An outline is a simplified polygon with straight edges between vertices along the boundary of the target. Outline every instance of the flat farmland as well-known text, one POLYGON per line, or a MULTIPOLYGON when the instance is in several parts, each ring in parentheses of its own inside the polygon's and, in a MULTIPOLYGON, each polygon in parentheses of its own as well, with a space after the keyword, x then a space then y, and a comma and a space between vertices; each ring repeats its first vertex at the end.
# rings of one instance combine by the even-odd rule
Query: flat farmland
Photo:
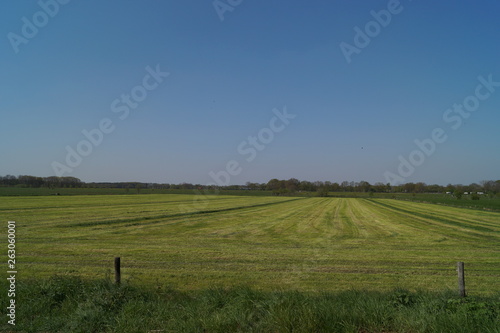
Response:
POLYGON ((41 278, 56 275, 75 275, 90 279, 112 278, 114 256, 122 257, 122 279, 128 283, 155 286, 169 286, 183 290, 199 290, 214 286, 228 287, 242 285, 263 290, 295 290, 311 292, 363 289, 384 291, 396 288, 431 290, 456 289, 456 261, 465 261, 467 290, 470 294, 487 295, 500 292, 500 213, 386 199, 354 198, 300 198, 278 197, 212 196, 152 194, 138 195, 0 197, 0 215, 4 221, 16 220, 18 279, 41 278))

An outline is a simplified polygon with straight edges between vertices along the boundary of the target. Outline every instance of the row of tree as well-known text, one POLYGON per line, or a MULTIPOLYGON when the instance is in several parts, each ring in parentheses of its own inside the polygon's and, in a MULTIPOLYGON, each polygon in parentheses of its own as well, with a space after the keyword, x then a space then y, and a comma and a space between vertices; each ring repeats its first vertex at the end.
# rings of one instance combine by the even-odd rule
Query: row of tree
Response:
MULTIPOLYGON (((469 192, 500 193, 500 181, 487 180, 467 185, 456 184, 456 185, 449 184, 445 186, 435 184, 429 185, 422 182, 414 183, 408 183, 395 186, 378 182, 373 184, 366 181, 355 182, 351 181, 335 182, 324 181, 309 182, 293 178, 286 180, 272 179, 266 183, 256 183, 248 182, 244 185, 233 185, 222 187, 223 189, 232 190, 259 190, 272 191, 275 195, 286 194, 291 194, 299 192, 318 192, 322 193, 335 192, 383 192, 390 193, 394 192, 413 193, 441 193, 448 192, 452 193, 465 192, 469 192)), ((93 188, 133 188, 138 189, 142 188, 159 189, 205 189, 211 187, 204 185, 187 183, 175 184, 167 184, 132 182, 86 183, 75 177, 38 177, 26 175, 14 176, 9 175, 5 176, 0 176, 0 186, 44 187, 55 188, 76 188, 80 187, 93 188)))
POLYGON ((80 179, 73 177, 38 177, 26 175, 21 175, 17 177, 12 175, 8 175, 4 176, 0 176, 0 186, 19 186, 37 188, 41 187, 56 188, 74 188, 81 187, 85 184, 80 179))
POLYGON ((335 192, 368 192, 391 193, 395 192, 404 193, 442 193, 447 192, 451 193, 462 192, 469 192, 500 193, 500 180, 495 181, 489 180, 481 181, 480 184, 474 183, 468 185, 456 184, 454 185, 450 184, 443 186, 436 184, 428 185, 422 182, 414 183, 411 182, 395 186, 379 182, 372 184, 366 181, 354 182, 343 181, 341 183, 325 181, 327 182, 318 181, 314 182, 304 181, 300 181, 294 178, 286 180, 271 179, 267 184, 246 183, 247 189, 255 189, 268 190, 272 191, 276 194, 282 194, 298 192, 318 192, 322 193, 335 192))

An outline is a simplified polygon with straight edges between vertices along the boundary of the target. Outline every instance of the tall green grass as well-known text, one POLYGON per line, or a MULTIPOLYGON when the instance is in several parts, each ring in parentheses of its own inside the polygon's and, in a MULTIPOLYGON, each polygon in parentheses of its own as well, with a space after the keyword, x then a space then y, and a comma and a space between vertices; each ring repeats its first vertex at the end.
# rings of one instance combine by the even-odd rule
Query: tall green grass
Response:
MULTIPOLYGON (((8 326, 5 319, 0 325, 2 332, 12 331, 33 332, 121 332, 340 332, 482 332, 487 333, 500 332, 500 295, 487 297, 459 299, 453 292, 411 292, 404 290, 381 292, 348 290, 343 292, 310 294, 294 291, 261 291, 245 287, 217 288, 188 292, 182 292, 164 287, 148 288, 129 285, 116 286, 105 280, 85 281, 78 278, 60 276, 44 280, 19 282, 18 309, 16 326, 8 326)), ((5 296, 2 292, 1 299, 2 306, 6 304, 5 296)))

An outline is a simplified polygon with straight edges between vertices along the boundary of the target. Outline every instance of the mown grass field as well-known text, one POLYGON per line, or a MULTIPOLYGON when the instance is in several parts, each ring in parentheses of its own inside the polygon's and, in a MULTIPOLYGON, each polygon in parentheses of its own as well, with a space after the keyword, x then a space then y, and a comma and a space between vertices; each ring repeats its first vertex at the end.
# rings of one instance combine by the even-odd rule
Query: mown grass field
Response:
MULTIPOLYGON (((472 200, 472 195, 464 195, 460 200, 452 195, 443 193, 381 193, 359 192, 329 192, 330 197, 344 198, 395 199, 415 202, 439 204, 456 207, 494 211, 500 212, 500 194, 492 195, 480 195, 479 200, 472 200)), ((86 195, 122 195, 145 194, 182 194, 193 195, 202 192, 190 189, 140 189, 138 194, 137 189, 110 188, 48 188, 10 187, 0 186, 0 197, 7 196, 48 196, 58 194, 63 196, 86 195)), ((203 194, 210 195, 267 196, 274 196, 272 191, 256 190, 232 190, 223 189, 216 191, 208 191, 203 194)), ((286 194, 284 196, 297 197, 318 197, 318 192, 295 192, 286 194)))
POLYGON ((153 195, 0 197, 0 216, 3 221, 16 220, 17 228, 18 279, 43 278, 57 275, 72 275, 90 279, 112 277, 113 257, 122 257, 122 279, 131 285, 168 286, 183 291, 200 290, 215 286, 228 287, 244 285, 259 290, 297 290, 307 292, 340 291, 349 289, 383 291, 399 288, 433 291, 456 289, 456 261, 465 261, 467 290, 472 295, 491 295, 500 292, 500 213, 397 200, 372 198, 307 198, 226 196, 153 195))

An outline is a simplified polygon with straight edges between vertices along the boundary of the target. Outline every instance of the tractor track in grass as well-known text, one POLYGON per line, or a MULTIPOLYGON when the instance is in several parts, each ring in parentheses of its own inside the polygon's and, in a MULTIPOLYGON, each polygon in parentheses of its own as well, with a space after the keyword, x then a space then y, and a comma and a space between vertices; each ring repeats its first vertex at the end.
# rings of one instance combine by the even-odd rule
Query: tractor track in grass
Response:
MULTIPOLYGON (((105 208, 112 207, 125 206, 130 207, 138 204, 134 203, 127 202, 123 203, 102 203, 102 202, 90 204, 87 202, 79 204, 75 204, 64 206, 42 206, 22 207, 23 210, 57 210, 76 209, 80 209, 88 207, 97 208, 105 208)), ((192 198, 188 200, 164 201, 151 201, 140 203, 141 206, 153 205, 162 204, 169 204, 188 203, 192 202, 192 198)), ((18 210, 18 208, 13 208, 0 208, 0 211, 5 212, 18 210)), ((220 200, 225 200, 229 198, 221 198, 219 199, 212 199, 213 201, 220 200)))
POLYGON ((396 226, 394 223, 390 223, 390 216, 386 215, 385 209, 380 209, 373 206, 365 199, 361 199, 355 203, 359 211, 358 214, 358 219, 364 222, 363 226, 367 231, 370 237, 393 237, 398 235, 403 232, 401 225, 396 226))
POLYGON ((205 210, 196 211, 192 212, 169 214, 163 214, 159 215, 142 217, 126 219, 119 219, 103 221, 89 222, 76 223, 69 225, 61 225, 55 227, 62 228, 81 227, 92 226, 107 225, 122 224, 126 224, 129 226, 153 224, 154 223, 160 223, 156 220, 161 220, 165 219, 199 215, 207 215, 217 213, 241 210, 258 207, 262 207, 276 205, 292 201, 301 200, 306 200, 301 198, 293 198, 295 199, 286 200, 275 202, 270 202, 259 204, 226 208, 219 209, 205 210), (141 221, 149 221, 145 223, 138 223, 141 221))
MULTIPOLYGON (((419 210, 411 210, 404 208, 399 207, 395 205, 391 205, 385 204, 378 202, 380 205, 384 205, 386 207, 390 207, 394 210, 406 213, 406 214, 416 216, 423 218, 427 220, 435 220, 441 222, 445 225, 448 225, 462 228, 466 230, 468 229, 472 229, 475 231, 479 231, 489 233, 494 232, 498 232, 490 227, 488 227, 473 225, 470 223, 458 222, 447 217, 442 217, 447 215, 433 212, 433 214, 420 212, 423 208, 419 210)), ((457 219, 461 219, 459 216, 457 219)))
POLYGON ((396 207, 406 207, 410 206, 415 212, 427 214, 432 213, 432 217, 435 218, 449 219, 452 213, 454 221, 467 225, 476 226, 480 228, 494 229, 494 231, 500 231, 500 216, 495 222, 492 218, 491 212, 474 211, 467 208, 463 208, 458 209, 446 207, 437 207, 431 203, 429 204, 416 204, 402 205, 401 203, 393 201, 392 204, 396 207), (458 212, 466 213, 468 217, 461 216, 464 214, 458 214, 458 212), (476 216, 471 220, 471 214, 476 216))
POLYGON ((448 235, 452 232, 455 234, 459 233, 460 237, 458 238, 463 238, 466 234, 468 239, 495 239, 498 237, 489 233, 497 233, 494 229, 479 226, 475 226, 468 223, 457 222, 457 221, 442 217, 419 212, 414 210, 410 210, 392 205, 375 200, 365 199, 377 206, 379 206, 391 211, 410 217, 412 216, 418 219, 420 223, 425 224, 428 232, 432 229, 440 233, 448 235), (468 232, 464 235, 463 230, 464 231, 468 232))
POLYGON ((341 209, 339 213, 340 221, 342 225, 342 230, 343 234, 339 237, 346 238, 355 238, 359 236, 359 230, 357 226, 353 220, 353 215, 351 207, 348 204, 348 199, 342 199, 341 203, 342 203, 341 209))

